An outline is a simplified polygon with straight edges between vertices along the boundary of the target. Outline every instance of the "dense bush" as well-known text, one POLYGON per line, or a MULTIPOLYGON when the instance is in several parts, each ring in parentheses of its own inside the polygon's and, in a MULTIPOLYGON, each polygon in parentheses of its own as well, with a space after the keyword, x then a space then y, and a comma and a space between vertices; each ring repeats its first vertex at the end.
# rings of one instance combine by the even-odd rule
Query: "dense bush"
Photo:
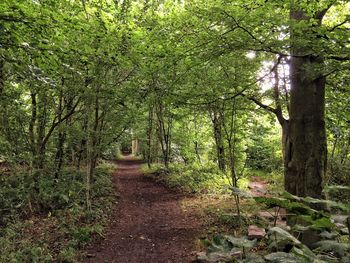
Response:
MULTIPOLYGON (((197 164, 188 165, 180 164, 171 164, 169 169, 165 169, 163 165, 153 165, 151 169, 144 168, 145 173, 151 174, 155 179, 161 181, 165 182, 168 186, 181 189, 187 192, 196 193, 205 193, 226 192, 230 183, 230 179, 229 176, 219 170, 216 164, 215 163, 203 165, 197 164)), ((245 184, 245 180, 241 179, 241 184, 245 184)))
MULTIPOLYGON (((328 162, 328 166, 329 168, 327 172, 327 184, 330 186, 350 186, 350 162, 348 161, 343 162, 340 160, 336 158, 329 158, 328 162)), ((337 187, 334 187, 334 190, 330 191, 329 192, 329 197, 332 199, 342 201, 346 201, 350 202, 350 190, 337 190, 337 187)))
POLYGON ((278 129, 271 129, 271 127, 259 125, 255 123, 252 128, 247 149, 246 148, 247 163, 247 167, 258 170, 262 170, 264 171, 271 172, 278 169, 282 166, 282 158, 281 145, 280 138, 278 133, 278 129))
POLYGON ((106 217, 106 212, 110 209, 114 199, 111 174, 114 167, 108 164, 104 164, 97 167, 92 185, 92 211, 87 211, 85 203, 85 176, 84 172, 66 169, 56 179, 54 174, 46 173, 37 173, 29 174, 25 172, 18 172, 11 175, 1 176, 0 199, 2 210, 1 218, 3 226, 0 230, 0 245, 1 249, 0 262, 75 262, 79 249, 89 242, 93 234, 101 234, 106 217), (36 182, 37 190, 33 182, 36 182))

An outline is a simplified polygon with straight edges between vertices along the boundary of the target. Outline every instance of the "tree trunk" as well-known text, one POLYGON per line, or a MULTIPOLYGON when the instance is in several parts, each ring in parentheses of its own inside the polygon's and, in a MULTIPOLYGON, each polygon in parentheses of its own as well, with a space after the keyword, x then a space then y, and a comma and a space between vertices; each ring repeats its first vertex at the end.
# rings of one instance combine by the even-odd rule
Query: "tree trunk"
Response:
POLYGON ((149 108, 148 117, 148 121, 147 138, 147 158, 146 156, 148 167, 151 168, 152 160, 152 142, 153 124, 153 108, 151 105, 149 108))
MULTIPOLYGON (((79 149, 77 153, 77 162, 76 164, 77 170, 80 170, 82 160, 84 159, 84 155, 85 156, 87 160, 87 155, 86 151, 87 147, 86 148, 87 143, 87 139, 86 137, 81 139, 79 149)), ((88 118, 89 120, 88 114, 85 114, 84 119, 82 126, 82 130, 84 134, 87 134, 88 132, 88 118)))
POLYGON ((172 122, 172 118, 171 116, 165 117, 164 110, 165 112, 164 107, 160 101, 157 106, 156 113, 158 121, 158 133, 159 141, 161 146, 163 158, 163 161, 166 168, 170 167, 169 166, 171 151, 171 140, 172 122))
POLYGON ((36 150, 37 150, 35 136, 34 128, 35 128, 37 117, 37 108, 36 93, 32 91, 31 91, 30 97, 31 95, 31 119, 29 123, 29 127, 28 129, 30 145, 32 155, 31 166, 34 167, 35 160, 37 155, 36 150))
POLYGON ((197 159, 200 164, 202 164, 201 155, 200 157, 199 148, 199 144, 197 140, 193 141, 194 145, 194 149, 197 159))
POLYGON ((4 60, 0 58, 0 97, 3 94, 4 90, 5 81, 5 77, 4 68, 5 62, 4 60))
POLYGON ((221 115, 217 109, 210 109, 210 114, 213 126, 214 136, 216 148, 218 164, 218 166, 221 171, 225 171, 226 170, 225 159, 225 152, 223 140, 222 131, 222 124, 221 115))
POLYGON ((44 142, 44 140, 46 132, 46 127, 48 115, 49 115, 48 110, 48 102, 47 95, 45 92, 41 94, 40 93, 38 94, 39 102, 38 106, 37 123, 37 129, 36 133, 37 137, 37 148, 36 153, 37 155, 35 159, 35 166, 40 169, 44 168, 46 156, 45 157, 46 149, 46 142, 44 142))
MULTIPOLYGON (((322 198, 322 181, 325 175, 327 158, 325 119, 325 77, 318 73, 311 72, 321 68, 324 62, 323 57, 310 55, 308 48, 298 46, 297 41, 308 32, 311 32, 309 28, 301 32, 291 31, 292 45, 290 71, 291 84, 290 107, 290 117, 288 127, 288 135, 286 139, 285 150, 285 189, 292 194, 300 196, 309 196, 317 198, 322 198)), ((299 10, 291 10, 291 19, 298 21, 304 21, 308 20, 304 12, 299 10)))
POLYGON ((349 136, 348 136, 346 145, 343 150, 341 154, 341 159, 340 163, 343 164, 344 164, 347 159, 348 161, 347 155, 348 157, 350 145, 350 133, 349 136))
MULTIPOLYGON (((60 173, 63 165, 64 157, 64 146, 66 135, 65 131, 60 126, 58 132, 57 145, 57 149, 55 158, 56 168, 55 174, 55 178, 58 179, 60 173)), ((58 121, 61 122, 63 110, 63 90, 61 89, 60 93, 59 102, 58 117, 58 121)), ((62 78, 62 86, 64 85, 64 81, 62 78)))

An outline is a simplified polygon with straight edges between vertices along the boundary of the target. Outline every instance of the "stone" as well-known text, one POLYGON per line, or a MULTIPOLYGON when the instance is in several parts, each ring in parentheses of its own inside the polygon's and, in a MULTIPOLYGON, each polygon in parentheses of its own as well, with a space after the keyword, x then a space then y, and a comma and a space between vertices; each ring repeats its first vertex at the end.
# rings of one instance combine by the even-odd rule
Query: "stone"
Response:
POLYGON ((334 225, 338 228, 345 228, 346 227, 345 224, 339 223, 335 223, 334 225))
POLYGON ((265 237, 266 233, 266 232, 264 228, 259 228, 258 226, 254 225, 250 225, 248 228, 248 239, 252 240, 253 239, 261 239, 265 237))
POLYGON ((341 228, 340 231, 341 234, 345 235, 349 235, 349 230, 346 226, 345 228, 341 228))
POLYGON ((257 215, 268 220, 272 220, 270 221, 274 220, 274 218, 273 214, 269 213, 271 212, 265 211, 261 211, 257 213, 257 215))
POLYGON ((348 215, 332 215, 331 218, 334 223, 338 223, 345 224, 347 219, 348 215))
POLYGON ((277 220, 276 222, 276 226, 277 226, 283 229, 283 230, 290 231, 291 231, 291 227, 287 225, 287 221, 283 220, 277 220))

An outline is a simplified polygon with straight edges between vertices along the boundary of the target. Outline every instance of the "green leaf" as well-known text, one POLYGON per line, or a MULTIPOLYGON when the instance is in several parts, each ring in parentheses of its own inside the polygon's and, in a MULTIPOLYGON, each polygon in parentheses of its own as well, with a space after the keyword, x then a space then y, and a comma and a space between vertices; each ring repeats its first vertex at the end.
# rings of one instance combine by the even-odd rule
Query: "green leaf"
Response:
POLYGON ((264 258, 269 262, 276 263, 302 263, 299 258, 298 259, 295 255, 283 252, 276 252, 265 256, 264 258))
POLYGON ((340 258, 345 256, 348 251, 349 253, 350 245, 350 244, 344 243, 340 243, 336 241, 332 240, 324 240, 316 243, 315 245, 317 248, 313 251, 322 252, 326 252, 333 253, 338 257, 340 258))
POLYGON ((290 241, 291 244, 296 245, 301 245, 301 242, 296 238, 288 232, 279 227, 274 227, 270 229, 269 229, 268 233, 270 237, 273 233, 274 234, 277 236, 277 239, 282 240, 290 241))
POLYGON ((330 230, 336 226, 331 222, 330 218, 322 217, 324 218, 322 218, 315 220, 311 226, 312 229, 319 230, 330 230))
POLYGON ((335 232, 332 232, 324 231, 320 233, 320 236, 325 239, 334 239, 339 236, 339 233, 335 232))
POLYGON ((255 246, 257 241, 255 240, 248 240, 248 239, 244 237, 242 238, 238 238, 231 236, 228 235, 224 237, 228 238, 227 239, 233 246, 243 248, 251 248, 255 246))
POLYGON ((307 246, 303 245, 301 248, 293 247, 290 253, 291 253, 300 258, 302 258, 306 261, 311 262, 316 258, 316 256, 307 246))

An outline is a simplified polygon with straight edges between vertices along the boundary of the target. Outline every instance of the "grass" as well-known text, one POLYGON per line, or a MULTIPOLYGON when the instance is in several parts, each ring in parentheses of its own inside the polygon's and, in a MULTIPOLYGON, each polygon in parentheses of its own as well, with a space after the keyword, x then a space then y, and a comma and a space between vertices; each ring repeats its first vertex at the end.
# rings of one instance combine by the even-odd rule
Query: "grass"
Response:
MULTIPOLYGON (((81 253, 81 249, 89 242, 94 235, 101 235, 107 219, 108 210, 110 210, 115 199, 113 192, 111 172, 116 168, 109 164, 102 164, 96 170, 93 185, 92 211, 87 211, 85 207, 84 182, 84 173, 69 169, 64 171, 55 186, 49 182, 53 179, 48 174, 39 177, 39 193, 37 198, 25 187, 16 190, 11 188, 16 180, 20 179, 22 175, 14 175, 15 178, 8 177, 2 180, 6 181, 6 189, 12 189, 12 193, 18 191, 19 196, 18 200, 8 199, 2 200, 7 206, 8 212, 2 215, 3 225, 0 229, 0 262, 76 262, 81 253), (21 200, 23 205, 19 207, 11 206, 11 201, 16 203, 21 200)), ((0 190, 1 195, 7 197, 4 185, 0 190)))

